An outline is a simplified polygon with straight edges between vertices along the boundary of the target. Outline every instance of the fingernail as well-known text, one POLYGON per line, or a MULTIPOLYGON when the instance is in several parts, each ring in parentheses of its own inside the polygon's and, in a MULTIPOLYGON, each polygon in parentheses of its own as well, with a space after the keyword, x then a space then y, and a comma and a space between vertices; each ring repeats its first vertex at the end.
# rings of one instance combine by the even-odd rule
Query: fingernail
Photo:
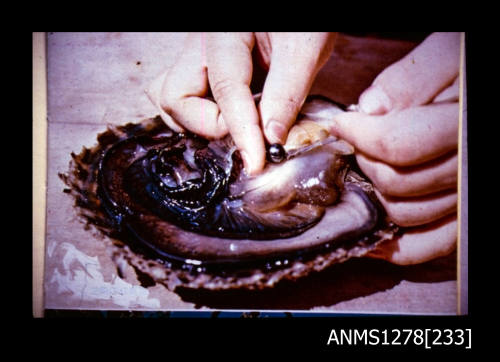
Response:
POLYGON ((270 120, 267 124, 266 129, 266 136, 269 142, 272 143, 277 143, 284 144, 286 140, 287 130, 283 124, 278 121, 274 120, 270 120))
POLYGON ((391 108, 392 104, 391 100, 381 87, 375 84, 365 91, 361 96, 359 102, 359 107, 362 112, 367 114, 374 115, 379 115, 387 113, 391 108))

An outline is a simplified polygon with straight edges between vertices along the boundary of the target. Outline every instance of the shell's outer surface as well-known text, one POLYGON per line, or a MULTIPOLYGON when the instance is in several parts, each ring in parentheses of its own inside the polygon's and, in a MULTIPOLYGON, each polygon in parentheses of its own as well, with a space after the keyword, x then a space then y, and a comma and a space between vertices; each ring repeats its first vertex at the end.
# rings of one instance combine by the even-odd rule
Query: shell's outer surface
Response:
MULTIPOLYGON (((363 256, 381 242, 393 238, 398 228, 387 223, 374 195, 371 185, 354 171, 349 171, 344 156, 352 153, 352 147, 340 140, 327 152, 315 150, 284 165, 270 165, 282 172, 285 166, 298 174, 299 163, 310 165, 322 158, 331 168, 329 174, 338 175, 325 182, 326 187, 318 191, 310 186, 302 196, 300 185, 294 184, 292 189, 285 189, 279 183, 266 190, 269 182, 255 186, 262 180, 239 179, 231 172, 240 161, 234 157, 218 158, 217 154, 228 155, 228 149, 213 151, 207 158, 203 151, 207 141, 196 139, 188 142, 199 143, 199 153, 188 155, 185 147, 180 150, 188 165, 176 169, 175 174, 182 182, 162 178, 160 182, 187 185, 212 197, 219 203, 244 202, 253 220, 262 221, 264 237, 243 234, 218 236, 217 231, 204 233, 162 217, 162 212, 148 210, 148 202, 136 204, 132 198, 146 199, 142 193, 150 184, 134 184, 128 189, 122 185, 123 179, 144 181, 143 169, 162 166, 162 150, 178 144, 179 136, 165 125, 159 116, 138 123, 109 128, 98 136, 98 144, 92 148, 84 148, 79 155, 72 154, 69 173, 59 175, 70 188, 64 191, 73 194, 80 216, 112 240, 115 261, 119 266, 124 260, 159 283, 173 290, 178 287, 215 289, 246 288, 250 289, 270 287, 284 279, 296 279, 352 257, 363 256), (201 162, 207 159, 216 160, 219 174, 203 176, 188 163, 201 162), (213 184, 228 192, 228 187, 236 187, 243 195, 239 200, 223 200, 212 194, 213 184), (196 181, 210 176, 211 188, 205 190, 196 181), (158 163, 144 164, 147 155, 158 163), (270 210, 270 205, 280 204, 279 208, 270 210), (321 190, 335 190, 326 194, 321 190)), ((304 108, 305 119, 291 132, 285 148, 292 149, 328 136, 328 132, 320 127, 322 117, 332 116, 323 112, 328 105, 313 103, 304 108), (306 118, 315 118, 316 123, 306 118)), ((186 192, 180 200, 187 203, 179 206, 174 198, 174 206, 185 212, 204 210, 204 205, 186 199, 186 192)), ((317 178, 299 179, 303 183, 317 178)), ((167 198, 174 189, 167 188, 167 198)))

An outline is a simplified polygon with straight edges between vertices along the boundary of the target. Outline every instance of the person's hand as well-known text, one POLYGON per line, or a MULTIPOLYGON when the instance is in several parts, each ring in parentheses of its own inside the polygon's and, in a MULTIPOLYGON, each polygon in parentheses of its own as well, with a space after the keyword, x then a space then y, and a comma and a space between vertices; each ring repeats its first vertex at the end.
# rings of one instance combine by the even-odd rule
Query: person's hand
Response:
POLYGON ((180 132, 185 128, 197 134, 210 138, 220 138, 229 132, 241 153, 247 173, 254 174, 262 170, 265 164, 265 138, 270 143, 284 143, 289 130, 294 122, 318 71, 327 60, 333 48, 336 33, 219 33, 211 34, 195 33, 188 36, 184 49, 174 65, 155 80, 147 92, 153 103, 160 109, 162 118, 173 129, 180 132), (257 107, 250 91, 253 67, 252 58, 252 51, 255 46, 258 53, 259 59, 269 70, 262 93, 261 101, 257 107), (206 99, 209 87, 216 102, 206 99))
POLYGON ((434 33, 406 56, 380 73, 369 88, 359 98, 359 112, 347 112, 337 117, 331 132, 352 143, 356 149, 356 159, 361 169, 373 182, 378 197, 385 208, 390 219, 397 224, 408 228, 403 236, 382 245, 369 255, 400 264, 415 264, 448 254, 455 249, 457 233, 457 146, 458 142, 460 35, 456 33, 434 33))

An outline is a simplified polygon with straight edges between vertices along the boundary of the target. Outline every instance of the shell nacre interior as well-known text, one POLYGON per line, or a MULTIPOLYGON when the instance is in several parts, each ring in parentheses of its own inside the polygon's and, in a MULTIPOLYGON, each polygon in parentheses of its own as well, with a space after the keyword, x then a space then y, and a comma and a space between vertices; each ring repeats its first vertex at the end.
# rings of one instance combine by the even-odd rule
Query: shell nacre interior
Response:
POLYGON ((324 123, 343 110, 333 102, 321 97, 309 97, 288 137, 283 151, 290 152, 315 143, 319 146, 278 163, 268 162, 263 172, 251 178, 244 172, 241 159, 230 136, 217 140, 207 140, 190 133, 177 133, 168 128, 160 117, 150 118, 138 123, 109 128, 97 136, 98 144, 91 148, 84 148, 79 155, 72 154, 69 173, 59 175, 69 187, 66 191, 74 196, 79 214, 111 240, 115 262, 126 261, 142 272, 173 290, 178 287, 217 289, 270 287, 283 279, 295 279, 354 256, 362 256, 380 242, 392 238, 397 231, 396 227, 386 221, 384 212, 377 201, 370 183, 356 168, 351 144, 339 139, 323 144, 317 142, 331 136, 324 123))

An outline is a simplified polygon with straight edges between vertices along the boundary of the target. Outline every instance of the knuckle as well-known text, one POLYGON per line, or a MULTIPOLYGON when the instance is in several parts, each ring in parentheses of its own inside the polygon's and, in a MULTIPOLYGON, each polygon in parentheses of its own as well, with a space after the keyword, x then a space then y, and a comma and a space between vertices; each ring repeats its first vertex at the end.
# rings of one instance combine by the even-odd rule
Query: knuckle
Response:
POLYGON ((227 78, 222 78, 224 79, 217 80, 211 85, 211 89, 215 99, 218 101, 225 100, 230 98, 234 95, 235 89, 239 88, 240 84, 231 79, 227 78))

